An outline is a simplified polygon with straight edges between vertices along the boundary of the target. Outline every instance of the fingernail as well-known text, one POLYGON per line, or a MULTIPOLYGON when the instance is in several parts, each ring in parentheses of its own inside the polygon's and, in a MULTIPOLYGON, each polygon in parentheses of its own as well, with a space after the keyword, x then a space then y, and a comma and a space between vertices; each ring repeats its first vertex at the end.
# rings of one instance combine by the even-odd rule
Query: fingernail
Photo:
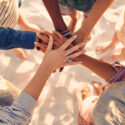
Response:
POLYGON ((81 45, 84 46, 84 43, 82 41, 81 45))

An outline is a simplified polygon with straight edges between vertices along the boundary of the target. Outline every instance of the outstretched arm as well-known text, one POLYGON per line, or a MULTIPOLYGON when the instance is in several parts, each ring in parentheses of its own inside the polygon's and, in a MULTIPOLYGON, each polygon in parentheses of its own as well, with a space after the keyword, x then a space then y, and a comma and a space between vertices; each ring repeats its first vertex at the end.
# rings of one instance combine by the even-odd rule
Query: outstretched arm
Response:
POLYGON ((109 82, 107 81, 111 80, 112 77, 117 73, 115 69, 113 68, 111 64, 103 62, 99 60, 86 55, 87 54, 83 54, 83 55, 79 57, 76 59, 74 60, 81 60, 82 61, 82 65, 86 67, 96 74, 102 78, 106 81, 109 82))
MULTIPOLYGON (((82 55, 74 59, 75 61, 79 61, 83 63, 81 64, 86 67, 91 70, 91 71, 95 73, 106 81, 108 81, 117 73, 116 71, 111 64, 106 63, 99 60, 91 57, 85 54, 82 54, 82 55)), ((54 32, 53 34, 53 38, 57 41, 55 43, 54 41, 55 48, 57 48, 65 42, 65 38, 59 33, 58 32, 54 32)), ((44 41, 42 42, 46 41, 47 43, 48 39, 46 36, 45 36, 41 36, 41 39, 44 41)))
POLYGON ((114 1, 115 0, 96 0, 96 1, 93 6, 90 12, 89 13, 89 14, 86 20, 79 31, 78 31, 77 35, 78 33, 78 37, 77 40, 82 42, 82 41, 86 42, 88 38, 88 37, 90 34, 93 28, 100 18, 104 13, 110 6, 114 1))
MULTIPOLYGON (((50 39, 49 44, 46 50, 45 57, 44 55, 43 61, 34 77, 33 78, 21 93, 14 103, 11 106, 7 107, 6 107, 2 110, 0 110, 0 124, 5 125, 12 124, 17 125, 21 125, 28 124, 28 123, 30 120, 31 114, 38 99, 43 88, 44 87, 47 80, 53 71, 60 67, 68 65, 79 64, 79 62, 67 62, 67 58, 68 54, 72 55, 72 58, 75 58, 82 54, 84 52, 80 51, 77 52, 75 51, 82 47, 82 44, 77 45, 74 47, 70 49, 66 50, 71 43, 76 39, 76 35, 65 42, 62 46, 55 50, 52 50, 53 46, 53 40, 51 36, 50 39), (56 62, 55 60, 56 58, 56 62)), ((39 43, 35 44, 37 45, 41 44, 39 43)), ((39 46, 40 48, 42 47, 40 46, 39 46)))
POLYGON ((61 12, 59 6, 58 0, 43 0, 43 2, 52 20, 56 31, 61 32, 66 31, 68 29, 62 17, 61 12))
MULTIPOLYGON (((96 1, 91 10, 89 13, 87 20, 85 22, 82 27, 77 33, 78 37, 77 40, 78 42, 87 41, 88 37, 90 34, 93 28, 97 22, 103 14, 109 7, 114 1, 115 0, 96 0, 96 1)), ((62 32, 67 30, 68 29, 62 17, 59 6, 58 0, 43 0, 44 4, 46 8, 49 13, 55 27, 56 31, 62 32)))

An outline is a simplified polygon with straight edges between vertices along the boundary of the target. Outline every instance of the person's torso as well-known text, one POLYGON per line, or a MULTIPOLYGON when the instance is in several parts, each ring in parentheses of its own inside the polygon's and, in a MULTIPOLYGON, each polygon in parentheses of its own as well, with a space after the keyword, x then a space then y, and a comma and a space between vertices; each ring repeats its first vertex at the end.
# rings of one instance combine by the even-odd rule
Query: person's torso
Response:
POLYGON ((91 9, 96 0, 59 0, 59 3, 63 5, 68 6, 70 8, 75 9, 80 11, 89 12, 91 9))

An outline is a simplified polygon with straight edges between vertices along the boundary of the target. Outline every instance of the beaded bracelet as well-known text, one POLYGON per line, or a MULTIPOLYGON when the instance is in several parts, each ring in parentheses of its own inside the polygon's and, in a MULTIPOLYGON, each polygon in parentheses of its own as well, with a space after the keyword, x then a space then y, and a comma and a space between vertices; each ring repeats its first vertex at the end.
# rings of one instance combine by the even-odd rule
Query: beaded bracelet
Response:
MULTIPOLYGON (((61 33, 64 37, 69 39, 70 38, 72 37, 71 32, 70 30, 67 30, 61 33)), ((73 40, 72 45, 76 45, 76 41, 74 41, 73 40)))
POLYGON ((71 33, 71 31, 69 30, 67 30, 61 33, 64 37, 69 38, 72 36, 71 33))

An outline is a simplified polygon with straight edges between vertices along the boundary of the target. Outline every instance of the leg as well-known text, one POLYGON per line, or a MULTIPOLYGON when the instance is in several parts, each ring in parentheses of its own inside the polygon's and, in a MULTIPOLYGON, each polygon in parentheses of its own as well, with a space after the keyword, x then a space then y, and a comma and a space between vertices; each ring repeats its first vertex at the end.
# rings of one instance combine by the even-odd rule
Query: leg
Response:
POLYGON ((87 86, 83 87, 83 89, 81 91, 82 100, 83 100, 88 97, 91 96, 91 92, 89 87, 87 86))
POLYGON ((96 48, 96 52, 97 54, 107 51, 107 50, 115 47, 115 46, 119 41, 117 34, 117 31, 116 31, 113 36, 112 42, 107 46, 103 46, 99 47, 96 48))
POLYGON ((106 62, 114 61, 119 60, 125 60, 125 48, 120 49, 122 48, 115 50, 115 51, 107 56, 106 56, 100 59, 106 62))
POLYGON ((120 54, 119 53, 118 57, 120 60, 125 60, 125 48, 122 48, 120 54))
POLYGON ((0 108, 2 105, 2 107, 6 106, 10 106, 13 102, 14 100, 15 102, 15 100, 18 96, 20 92, 21 91, 17 88, 11 83, 7 80, 2 77, 0 77, 0 83, 4 85, 1 86, 4 86, 0 88, 0 108))
POLYGON ((28 24, 24 19, 20 13, 19 12, 18 24, 24 29, 30 31, 36 32, 40 32, 42 31, 38 28, 40 27, 36 27, 38 26, 32 24, 28 24))
POLYGON ((18 57, 24 60, 27 58, 23 50, 19 48, 15 49, 12 49, 9 51, 14 52, 15 52, 18 57))
POLYGON ((92 84, 93 87, 96 93, 96 95, 100 96, 102 92, 102 83, 93 81, 92 84))
POLYGON ((71 29, 71 33, 73 33, 75 29, 75 27, 77 23, 77 16, 76 18, 77 14, 77 11, 76 10, 72 10, 74 11, 69 15, 71 19, 71 20, 69 27, 70 31, 71 29))

